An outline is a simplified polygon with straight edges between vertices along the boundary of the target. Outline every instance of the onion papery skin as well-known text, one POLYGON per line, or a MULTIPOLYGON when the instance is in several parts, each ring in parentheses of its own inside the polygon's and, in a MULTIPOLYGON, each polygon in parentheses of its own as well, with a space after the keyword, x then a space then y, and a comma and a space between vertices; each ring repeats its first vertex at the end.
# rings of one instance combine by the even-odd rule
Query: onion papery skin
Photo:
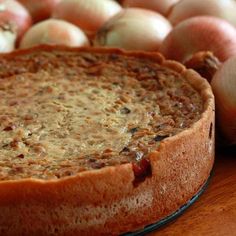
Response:
POLYGON ((236 1, 234 0, 206 0, 202 1, 198 0, 182 0, 180 1, 174 5, 170 12, 168 16, 168 18, 173 25, 175 25, 182 21, 191 17, 197 16, 201 16, 205 15, 218 17, 226 20, 235 26, 236 26, 236 1))
POLYGON ((165 39, 162 44, 160 50, 168 59, 173 59, 179 61, 183 63, 191 58, 194 53, 201 51, 209 51, 213 52, 216 57, 222 62, 234 55, 236 55, 236 28, 226 21, 215 17, 205 16, 200 16, 198 17, 193 17, 181 22, 177 25, 172 30, 165 39))
POLYGON ((62 19, 76 25, 82 29, 86 34, 92 37, 102 25, 114 15, 121 11, 122 7, 116 2, 112 0, 83 0, 85 1, 77 0, 62 0, 55 8, 52 14, 52 17, 62 19))
POLYGON ((50 17, 55 7, 61 0, 35 0, 37 1, 29 0, 17 0, 23 5, 24 5, 31 15, 34 23, 44 20, 50 17))
POLYGON ((172 29, 172 27, 168 20, 160 14, 149 10, 137 8, 127 8, 122 11, 106 22, 103 26, 98 32, 96 36, 94 41, 94 45, 97 46, 115 47, 122 48, 128 50, 139 50, 152 51, 159 50, 161 44, 164 39, 167 35, 172 29))
POLYGON ((127 7, 137 7, 152 10, 157 12, 165 16, 167 15, 170 10, 179 0, 123 0, 122 2, 122 6, 127 7))
POLYGON ((220 69, 216 73, 211 81, 211 85, 215 96, 216 102, 216 113, 217 123, 223 135, 226 140, 225 143, 231 145, 236 143, 236 69, 235 71, 236 65, 236 56, 234 56, 221 65, 220 69))
POLYGON ((22 37, 23 35, 28 29, 32 24, 32 19, 28 11, 23 5, 16 1, 12 0, 0 0, 0 24, 1 28, 9 28, 12 32, 17 34, 18 39, 22 37))
POLYGON ((196 53, 191 57, 191 58, 184 63, 184 65, 188 68, 194 69, 196 71, 204 78, 208 80, 209 83, 212 79, 214 75, 219 68, 221 64, 217 57, 211 52, 207 51, 201 51, 196 53))
POLYGON ((15 49, 15 45, 16 37, 17 37, 16 33, 9 31, 1 29, 0 30, 0 53, 5 53, 13 51, 15 49))
POLYGON ((44 21, 43 21, 36 24, 31 27, 26 33, 22 39, 20 43, 20 48, 26 48, 41 44, 67 45, 73 47, 88 46, 89 42, 87 37, 81 29, 80 29, 76 26, 68 22, 62 20, 56 19, 49 19, 44 21))

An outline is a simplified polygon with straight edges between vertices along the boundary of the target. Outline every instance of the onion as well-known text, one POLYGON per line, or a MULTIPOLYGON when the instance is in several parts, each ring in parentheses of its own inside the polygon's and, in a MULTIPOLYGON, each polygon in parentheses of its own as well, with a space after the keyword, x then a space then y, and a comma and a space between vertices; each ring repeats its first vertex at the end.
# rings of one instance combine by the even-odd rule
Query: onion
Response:
POLYGON ((7 29, 5 29, 1 28, 0 31, 0 53, 4 53, 13 51, 15 47, 15 41, 17 36, 15 35, 17 34, 7 29))
POLYGON ((180 0, 123 0, 122 5, 125 7, 138 7, 147 9, 152 10, 158 12, 163 15, 166 16, 173 5, 177 3, 180 0))
POLYGON ((193 55, 191 58, 184 63, 187 68, 189 68, 193 69, 199 73, 202 77, 207 79, 210 82, 212 79, 214 75, 219 68, 221 64, 217 57, 215 57, 213 53, 208 51, 202 51, 194 54, 193 55))
POLYGON ((68 22, 62 20, 56 19, 50 19, 43 21, 36 24, 31 27, 26 33, 23 37, 21 42, 20 43, 20 48, 25 48, 40 44, 55 44, 71 46, 77 47, 78 46, 88 46, 89 42, 85 34, 76 26, 68 22))
POLYGON ((216 102, 216 106, 217 122, 224 136, 227 140, 229 144, 236 144, 236 69, 235 71, 236 65, 236 55, 222 64, 221 68, 217 71, 213 78, 211 83, 213 91, 215 96, 216 102))
POLYGON ((182 21, 186 19, 194 16, 207 15, 213 16, 225 19, 236 26, 236 1, 234 0, 206 0, 202 1, 198 0, 180 0, 172 9, 172 10, 169 15, 169 19, 172 24, 175 25, 182 21))
POLYGON ((27 8, 30 13, 32 17, 34 22, 36 22, 41 21, 50 17, 53 10, 56 5, 57 4, 61 1, 59 0, 39 0, 35 1, 29 0, 18 0, 19 2, 27 8))
POLYGON ((205 16, 196 17, 190 18, 182 22, 175 26, 165 39, 162 44, 160 50, 165 56, 170 59, 174 59, 184 63, 185 61, 189 60, 194 53, 201 51, 211 51, 220 61, 224 61, 230 57, 236 54, 236 29, 231 24, 224 20, 215 17, 205 16))
POLYGON ((99 28, 111 17, 117 13, 122 9, 120 5, 116 2, 112 0, 83 0, 85 1, 79 0, 62 0, 56 7, 53 12, 52 16, 55 18, 63 19, 72 23, 78 26, 89 35, 94 35, 99 28))
POLYGON ((20 38, 31 25, 32 24, 32 20, 30 15, 28 11, 27 11, 25 7, 16 1, 12 0, 0 0, 0 25, 5 27, 9 27, 17 33, 17 37, 20 38))
POLYGON ((94 45, 98 46, 117 47, 129 50, 144 50, 149 51, 158 50, 162 41, 170 31, 171 31, 172 27, 166 18, 159 14, 153 11, 143 9, 135 8, 127 8, 122 11, 116 15, 111 19, 104 24, 102 28, 98 32, 94 41, 94 45))

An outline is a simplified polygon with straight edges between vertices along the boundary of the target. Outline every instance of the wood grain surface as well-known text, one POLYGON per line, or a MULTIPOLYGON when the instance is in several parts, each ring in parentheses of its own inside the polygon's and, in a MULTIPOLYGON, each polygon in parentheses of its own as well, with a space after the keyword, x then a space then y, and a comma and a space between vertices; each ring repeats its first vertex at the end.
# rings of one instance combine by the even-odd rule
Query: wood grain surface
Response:
POLYGON ((236 150, 234 146, 231 150, 218 150, 217 152, 213 176, 207 189, 199 199, 182 215, 177 219, 171 223, 149 234, 148 236, 174 236, 178 235, 189 236, 236 236, 236 150))

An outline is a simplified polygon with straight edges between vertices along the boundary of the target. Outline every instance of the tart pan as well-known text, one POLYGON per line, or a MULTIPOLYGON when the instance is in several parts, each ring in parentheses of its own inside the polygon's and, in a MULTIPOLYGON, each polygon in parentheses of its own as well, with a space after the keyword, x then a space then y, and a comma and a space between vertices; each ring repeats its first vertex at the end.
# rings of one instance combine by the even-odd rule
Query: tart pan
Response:
POLYGON ((212 173, 211 173, 206 181, 201 188, 186 204, 181 207, 176 211, 172 214, 152 224, 148 225, 144 228, 136 231, 123 234, 120 236, 140 236, 145 235, 154 231, 169 223, 173 221, 185 212, 194 202, 198 200, 198 199, 203 193, 206 190, 212 175, 212 173))

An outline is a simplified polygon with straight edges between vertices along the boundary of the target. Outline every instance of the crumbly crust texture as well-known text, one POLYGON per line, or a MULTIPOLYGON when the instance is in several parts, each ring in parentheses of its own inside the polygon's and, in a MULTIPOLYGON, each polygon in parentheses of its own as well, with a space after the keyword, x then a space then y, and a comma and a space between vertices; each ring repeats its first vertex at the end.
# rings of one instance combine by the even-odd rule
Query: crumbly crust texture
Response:
POLYGON ((141 228, 158 220, 172 213, 189 200, 201 187, 209 175, 214 161, 214 98, 208 83, 196 73, 173 61, 166 61, 159 53, 125 52, 114 49, 72 49, 61 47, 42 46, 0 56, 1 71, 0 96, 1 125, 0 178, 0 235, 116 235, 141 228))

